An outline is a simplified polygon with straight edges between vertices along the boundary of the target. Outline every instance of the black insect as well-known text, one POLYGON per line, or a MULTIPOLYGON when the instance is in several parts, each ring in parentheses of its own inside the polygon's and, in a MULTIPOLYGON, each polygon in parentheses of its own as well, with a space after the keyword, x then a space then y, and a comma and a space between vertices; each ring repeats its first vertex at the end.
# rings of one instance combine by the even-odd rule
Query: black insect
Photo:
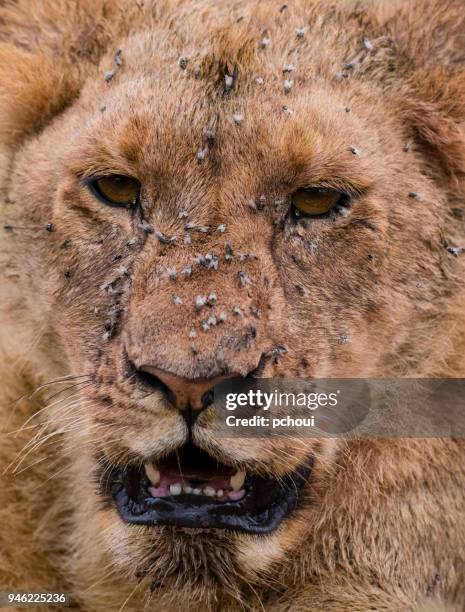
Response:
POLYGON ((120 67, 123 65, 122 50, 123 49, 118 49, 115 53, 114 57, 114 61, 116 65, 116 66, 120 67))

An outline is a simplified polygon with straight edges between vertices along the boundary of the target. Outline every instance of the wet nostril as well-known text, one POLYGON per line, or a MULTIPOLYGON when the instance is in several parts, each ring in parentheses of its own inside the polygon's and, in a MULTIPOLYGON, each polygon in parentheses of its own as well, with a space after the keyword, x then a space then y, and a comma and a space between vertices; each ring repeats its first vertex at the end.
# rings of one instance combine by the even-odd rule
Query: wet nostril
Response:
POLYGON ((214 389, 211 389, 206 392, 203 395, 201 399, 202 409, 205 409, 213 403, 214 399, 214 389))
POLYGON ((138 369, 134 367, 131 374, 142 384, 148 389, 162 392, 166 400, 173 406, 179 408, 190 429, 196 421, 199 413, 214 403, 214 389, 213 382, 204 379, 201 383, 182 378, 150 366, 143 366, 138 369))
POLYGON ((155 366, 143 365, 138 368, 137 373, 139 380, 149 386, 153 389, 162 391, 173 407, 183 412, 188 411, 198 412, 203 410, 213 403, 214 395, 214 385, 225 377, 219 376, 212 378, 188 378, 166 370, 161 369, 155 366))
POLYGON ((159 391, 164 395, 166 399, 170 404, 174 404, 176 400, 175 396, 171 389, 162 381, 157 377, 148 371, 141 369, 135 369, 135 375, 136 379, 146 387, 154 392, 159 391))
MULTIPOLYGON (((181 412, 189 427, 193 426, 199 414, 204 410, 213 405, 215 397, 215 387, 224 381, 228 380, 232 383, 236 381, 241 382, 244 377, 224 372, 213 377, 195 378, 189 378, 167 370, 162 369, 154 365, 141 365, 137 368, 128 358, 128 363, 131 363, 131 371, 128 370, 128 377, 133 378, 146 389, 153 392, 160 391, 170 405, 181 412)), ((249 377, 260 372, 260 364, 256 369, 250 371, 249 377)))

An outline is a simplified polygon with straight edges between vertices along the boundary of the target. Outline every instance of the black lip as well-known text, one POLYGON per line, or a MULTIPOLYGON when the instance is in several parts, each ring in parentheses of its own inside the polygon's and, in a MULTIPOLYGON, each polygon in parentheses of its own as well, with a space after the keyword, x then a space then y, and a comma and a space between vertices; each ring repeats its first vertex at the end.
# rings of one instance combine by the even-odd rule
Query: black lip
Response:
POLYGON ((153 498, 148 495, 145 475, 140 468, 132 467, 107 472, 106 491, 111 497, 122 520, 131 524, 153 526, 169 525, 184 528, 227 529, 252 534, 266 534, 275 530, 286 516, 296 508, 303 485, 307 482, 311 472, 313 461, 309 460, 293 473, 279 480, 257 476, 248 476, 245 483, 246 496, 239 501, 218 501, 202 496, 195 497, 185 494, 162 498, 153 498))

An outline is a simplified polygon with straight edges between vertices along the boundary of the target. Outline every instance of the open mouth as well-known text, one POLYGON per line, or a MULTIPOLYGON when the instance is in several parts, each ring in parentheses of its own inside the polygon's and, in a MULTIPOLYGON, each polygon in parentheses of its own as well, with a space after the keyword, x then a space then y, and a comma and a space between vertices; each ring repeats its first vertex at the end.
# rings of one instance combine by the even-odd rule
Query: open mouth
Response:
POLYGON ((218 462, 196 446, 189 443, 157 463, 146 463, 142 468, 131 466, 119 470, 113 469, 108 472, 105 489, 112 496, 121 517, 125 522, 142 525, 172 525, 185 528, 213 528, 228 529, 250 533, 268 533, 276 529, 285 516, 295 508, 302 487, 311 475, 311 461, 286 477, 276 479, 250 474, 218 462))

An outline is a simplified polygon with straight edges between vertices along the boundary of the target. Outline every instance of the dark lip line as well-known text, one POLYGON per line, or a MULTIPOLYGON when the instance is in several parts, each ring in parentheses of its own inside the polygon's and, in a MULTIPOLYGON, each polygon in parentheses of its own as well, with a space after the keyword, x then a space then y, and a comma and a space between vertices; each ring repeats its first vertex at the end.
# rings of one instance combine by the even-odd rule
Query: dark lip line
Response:
POLYGON ((189 499, 186 495, 164 498, 151 498, 147 495, 141 505, 131 498, 125 486, 121 481, 121 477, 129 468, 114 470, 107 480, 107 499, 111 497, 111 506, 116 508, 121 519, 126 523, 150 527, 168 525, 183 528, 225 529, 253 534, 268 534, 275 530, 286 516, 296 509, 300 498, 300 491, 308 481, 313 467, 313 458, 308 458, 299 468, 282 479, 268 479, 278 489, 278 494, 269 505, 256 514, 247 514, 244 510, 253 493, 253 483, 259 476, 248 476, 245 484, 246 495, 242 500, 222 502, 206 499, 201 504, 189 503, 189 499))

